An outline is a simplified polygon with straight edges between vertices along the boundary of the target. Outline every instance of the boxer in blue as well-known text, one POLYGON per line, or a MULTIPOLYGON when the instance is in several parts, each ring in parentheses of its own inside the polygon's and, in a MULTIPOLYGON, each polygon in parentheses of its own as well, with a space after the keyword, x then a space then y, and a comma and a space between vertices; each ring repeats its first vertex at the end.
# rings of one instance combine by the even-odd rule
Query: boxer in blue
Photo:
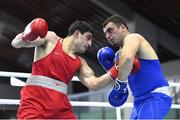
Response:
MULTIPOLYGON (((114 46, 119 46, 119 50, 121 53, 118 58, 118 62, 109 70, 110 76, 123 87, 123 90, 119 89, 122 91, 126 88, 126 83, 128 83, 132 92, 134 99, 134 107, 130 119, 161 119, 165 118, 171 107, 172 100, 169 94, 169 85, 167 81, 163 76, 162 71, 160 67, 160 63, 157 56, 155 52, 151 46, 145 38, 141 35, 137 33, 129 33, 127 24, 122 16, 114 15, 106 20, 103 24, 103 30, 109 43, 114 46), (140 67, 137 72, 132 72, 134 57, 139 57, 140 67)), ((123 98, 128 94, 125 92, 121 92, 120 96, 123 98)), ((116 89, 113 88, 110 95, 115 94, 116 89)), ((113 99, 117 99, 110 96, 112 100, 113 99)))

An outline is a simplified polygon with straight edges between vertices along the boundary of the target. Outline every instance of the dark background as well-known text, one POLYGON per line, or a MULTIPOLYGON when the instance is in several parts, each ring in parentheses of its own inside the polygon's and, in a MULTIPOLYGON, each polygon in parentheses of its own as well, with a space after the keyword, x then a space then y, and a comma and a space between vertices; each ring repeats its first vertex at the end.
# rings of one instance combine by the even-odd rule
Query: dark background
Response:
MULTIPOLYGON (((93 68, 97 75, 100 75, 105 72, 99 67, 96 57, 97 51, 102 47, 106 46, 110 46, 107 42, 103 33, 101 24, 105 19, 114 14, 118 14, 123 15, 130 23, 133 19, 134 13, 137 13, 147 19, 153 24, 164 30, 169 34, 177 38, 177 44, 180 39, 180 10, 179 8, 180 4, 180 0, 148 0, 150 1, 144 0, 1 0, 0 3, 0 71, 28 72, 29 74, 31 71, 31 65, 33 58, 33 48, 20 49, 16 49, 12 47, 10 43, 17 33, 22 32, 27 24, 33 19, 37 17, 42 17, 48 22, 49 26, 49 30, 54 31, 61 37, 65 37, 67 34, 69 25, 74 21, 78 19, 86 21, 93 25, 95 33, 95 39, 94 37, 92 48, 83 55, 81 56, 88 60, 89 65, 93 68)), ((162 63, 178 59, 180 58, 180 54, 177 50, 172 51, 168 46, 164 46, 158 42, 156 51, 161 62, 162 63)), ((9 86, 9 78, 1 77, 0 82, 0 90, 4 90, 8 87, 8 91, 14 91, 15 93, 10 92, 7 94, 1 92, 0 97, 3 98, 19 98, 19 91, 22 87, 13 87, 13 88, 9 86)), ((5 106, 1 106, 1 111, 0 116, 3 118, 7 118, 16 112, 17 107, 5 106), (7 111, 11 109, 11 112, 7 111)), ((73 91, 74 93, 88 90, 80 83, 72 84, 73 91)))

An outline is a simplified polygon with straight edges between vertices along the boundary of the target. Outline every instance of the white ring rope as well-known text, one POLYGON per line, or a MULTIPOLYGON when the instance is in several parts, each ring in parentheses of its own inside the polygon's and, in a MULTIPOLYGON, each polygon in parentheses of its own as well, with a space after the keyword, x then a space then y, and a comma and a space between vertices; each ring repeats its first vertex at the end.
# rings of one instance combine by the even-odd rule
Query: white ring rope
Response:
POLYGON ((0 76, 3 77, 15 77, 26 78, 30 76, 31 74, 30 73, 26 73, 14 72, 10 72, 0 71, 0 76))
MULTIPOLYGON (((0 71, 0 77, 13 77, 26 78, 30 76, 32 74, 28 73, 24 73, 16 72, 12 72, 0 71)), ((172 87, 180 87, 180 83, 175 83, 169 82, 169 85, 172 87)), ((73 81, 78 81, 80 80, 76 77, 78 76, 74 76, 72 80, 73 81)))
MULTIPOLYGON (((0 71, 0 76, 3 77, 13 77, 26 78, 30 76, 32 74, 30 73, 24 73, 16 72, 12 72, 0 71)), ((78 81, 80 80, 76 77, 78 76, 74 76, 72 80, 73 81, 78 81)))
MULTIPOLYGON (((74 106, 79 106, 96 107, 109 107, 113 108, 115 107, 113 107, 107 102, 101 102, 79 101, 70 101, 71 105, 74 106)), ((12 77, 26 78, 30 76, 32 74, 28 73, 12 72, 10 72, 0 71, 0 77, 7 77, 14 78, 12 77)), ((20 101, 21 100, 13 99, 0 99, 0 105, 19 105, 20 101)), ((116 109, 116 118, 119 120, 121 119, 121 109, 124 108, 131 108, 133 107, 133 103, 126 103, 120 107, 114 108, 116 109)), ((180 83, 175 83, 169 82, 170 87, 180 87, 180 83)), ((87 96, 85 95, 92 94, 97 94, 94 92, 89 92, 87 93, 81 93, 80 92, 79 97, 87 96)), ((180 104, 172 104, 171 108, 174 109, 180 109, 180 104)), ((75 75, 72 80, 73 81, 79 81, 79 80, 75 75)), ((73 95, 69 98, 75 98, 78 96, 73 96, 73 95)), ((102 92, 101 90, 97 93, 101 93, 102 92)), ((23 82, 22 85, 23 87, 23 82)))
MULTIPOLYGON (((71 105, 74 106, 79 106, 94 107, 113 107, 107 102, 94 102, 90 101, 92 102, 88 101, 70 101, 71 105)), ((20 100, 14 99, 0 99, 0 105, 19 105, 20 100)), ((126 103, 120 107, 121 109, 124 108, 129 108, 133 107, 133 103, 126 103)), ((180 104, 172 104, 171 108, 174 109, 180 109, 180 104)))

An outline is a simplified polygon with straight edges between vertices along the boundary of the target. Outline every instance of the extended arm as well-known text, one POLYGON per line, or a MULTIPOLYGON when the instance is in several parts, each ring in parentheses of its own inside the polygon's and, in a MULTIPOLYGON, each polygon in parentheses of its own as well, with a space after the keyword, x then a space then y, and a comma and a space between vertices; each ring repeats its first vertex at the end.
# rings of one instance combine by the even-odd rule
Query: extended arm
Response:
POLYGON ((94 71, 92 70, 84 59, 81 59, 81 67, 79 71, 78 76, 81 82, 90 89, 93 90, 97 90, 97 89, 102 87, 106 85, 112 81, 110 77, 109 78, 109 74, 105 74, 100 77, 96 77, 94 71))

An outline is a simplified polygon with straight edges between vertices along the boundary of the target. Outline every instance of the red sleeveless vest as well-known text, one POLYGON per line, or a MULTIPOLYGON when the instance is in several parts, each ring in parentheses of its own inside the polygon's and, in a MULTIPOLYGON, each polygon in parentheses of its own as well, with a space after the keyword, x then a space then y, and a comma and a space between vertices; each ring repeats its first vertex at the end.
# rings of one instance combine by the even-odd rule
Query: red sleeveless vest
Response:
POLYGON ((43 58, 39 60, 34 62, 32 66, 32 75, 39 75, 48 77, 53 78, 57 80, 60 80, 67 84, 70 82, 72 78, 79 69, 80 67, 80 59, 77 55, 76 59, 73 58, 67 54, 62 50, 63 39, 59 40, 58 41, 55 47, 50 54, 49 54, 43 58))

